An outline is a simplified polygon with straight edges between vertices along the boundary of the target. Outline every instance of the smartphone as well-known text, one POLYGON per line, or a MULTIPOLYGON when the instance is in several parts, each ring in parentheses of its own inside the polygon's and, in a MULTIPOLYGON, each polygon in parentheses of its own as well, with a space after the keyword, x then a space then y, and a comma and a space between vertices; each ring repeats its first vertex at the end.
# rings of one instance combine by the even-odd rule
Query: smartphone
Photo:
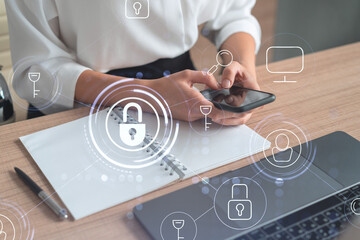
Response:
POLYGON ((202 95, 208 100, 214 104, 214 106, 220 109, 232 112, 240 113, 245 112, 272 102, 276 99, 275 95, 271 93, 254 90, 245 88, 238 86, 233 86, 229 89, 216 90, 208 89, 201 91, 202 95))

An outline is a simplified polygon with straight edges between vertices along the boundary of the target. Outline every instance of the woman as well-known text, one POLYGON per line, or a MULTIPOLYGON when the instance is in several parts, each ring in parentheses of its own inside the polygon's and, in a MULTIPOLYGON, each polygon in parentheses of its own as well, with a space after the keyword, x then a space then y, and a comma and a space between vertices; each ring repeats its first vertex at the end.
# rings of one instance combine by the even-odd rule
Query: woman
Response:
MULTIPOLYGON (((38 103, 34 98, 33 83, 26 78, 29 72, 39 72, 45 75, 54 76, 61 86, 57 93, 58 97, 54 99, 51 94, 41 98, 53 102, 40 110, 46 114, 75 107, 74 102, 92 103, 101 90, 113 82, 126 77, 135 77, 135 83, 152 88, 164 97, 170 105, 174 117, 183 120, 195 120, 203 117, 198 113, 188 113, 190 104, 186 100, 196 103, 208 103, 198 91, 192 88, 193 83, 202 83, 213 89, 230 88, 236 80, 248 88, 259 89, 256 79, 255 66, 255 54, 260 44, 260 27, 250 12, 256 0, 143 0, 142 4, 149 3, 149 19, 127 19, 125 9, 131 10, 131 1, 109 0, 42 0, 36 1, 6 0, 13 65, 21 65, 16 71, 13 84, 18 94, 36 107, 38 103), (223 70, 220 85, 213 76, 194 70, 188 51, 195 43, 198 37, 198 26, 205 23, 203 31, 219 50, 224 49, 230 50, 234 57, 234 62, 223 70), (165 77, 163 72, 171 74, 165 77)), ((215 122, 227 125, 235 125, 242 124, 250 118, 251 113, 237 114, 214 109, 209 116, 215 122)), ((46 92, 51 84, 48 77, 35 83, 39 92, 46 92)))

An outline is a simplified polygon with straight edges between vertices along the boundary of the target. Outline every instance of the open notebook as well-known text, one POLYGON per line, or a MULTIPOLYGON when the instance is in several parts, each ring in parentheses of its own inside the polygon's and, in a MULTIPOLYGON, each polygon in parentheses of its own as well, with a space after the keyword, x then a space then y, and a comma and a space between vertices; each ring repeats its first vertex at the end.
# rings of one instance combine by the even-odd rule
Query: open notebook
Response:
MULTIPOLYGON (((90 137, 87 131, 89 122, 89 116, 74 121, 22 137, 20 139, 75 219, 81 218, 145 194, 182 179, 188 178, 259 152, 270 147, 270 143, 245 125, 233 127, 216 128, 215 124, 208 130, 207 137, 200 134, 204 129, 204 122, 200 121, 192 123, 190 128, 189 123, 180 121, 177 140, 166 157, 166 163, 160 166, 160 162, 149 166, 137 169, 124 169, 115 167, 103 158, 89 142, 90 137), (255 140, 250 147, 250 137, 255 140)), ((118 119, 122 119, 121 108, 113 110, 117 117, 109 119, 108 131, 114 134, 114 140, 119 134, 119 124, 118 119)), ((156 123, 156 118, 150 114, 144 114, 143 121, 149 130, 156 123)), ((111 142, 102 137, 98 144, 104 147, 111 146, 111 142)), ((105 110, 98 113, 98 119, 105 120, 107 111, 105 110)), ((136 154, 148 155, 146 150, 136 154)), ((109 155, 113 151, 108 150, 109 155)))

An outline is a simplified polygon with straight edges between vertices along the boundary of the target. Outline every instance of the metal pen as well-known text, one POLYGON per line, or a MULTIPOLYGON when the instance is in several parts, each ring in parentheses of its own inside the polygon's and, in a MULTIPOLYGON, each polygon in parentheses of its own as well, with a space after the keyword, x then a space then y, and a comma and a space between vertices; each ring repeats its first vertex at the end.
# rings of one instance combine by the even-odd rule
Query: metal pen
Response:
POLYGON ((46 192, 39 187, 32 179, 21 170, 19 168, 15 167, 14 169, 18 175, 26 185, 30 187, 30 188, 40 199, 44 201, 57 216, 61 219, 67 219, 68 217, 67 210, 63 208, 53 200, 50 196, 46 194, 46 192))

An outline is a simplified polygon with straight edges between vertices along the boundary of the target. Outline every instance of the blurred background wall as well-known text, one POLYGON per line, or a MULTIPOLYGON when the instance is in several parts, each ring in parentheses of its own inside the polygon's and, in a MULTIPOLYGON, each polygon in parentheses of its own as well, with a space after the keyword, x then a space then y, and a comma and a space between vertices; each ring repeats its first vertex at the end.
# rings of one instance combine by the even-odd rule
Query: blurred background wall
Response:
MULTIPOLYGON (((277 7, 277 12, 275 24, 275 34, 284 33, 293 33, 305 39, 310 45, 314 52, 343 45, 350 43, 360 41, 360 0, 300 0, 278 0, 277 7)), ((286 58, 292 57, 295 55, 280 55, 275 52, 273 61, 277 61, 286 58)), ((281 45, 282 43, 275 41, 274 45, 281 45)), ((261 0, 257 3, 260 4, 267 0, 261 0)))

